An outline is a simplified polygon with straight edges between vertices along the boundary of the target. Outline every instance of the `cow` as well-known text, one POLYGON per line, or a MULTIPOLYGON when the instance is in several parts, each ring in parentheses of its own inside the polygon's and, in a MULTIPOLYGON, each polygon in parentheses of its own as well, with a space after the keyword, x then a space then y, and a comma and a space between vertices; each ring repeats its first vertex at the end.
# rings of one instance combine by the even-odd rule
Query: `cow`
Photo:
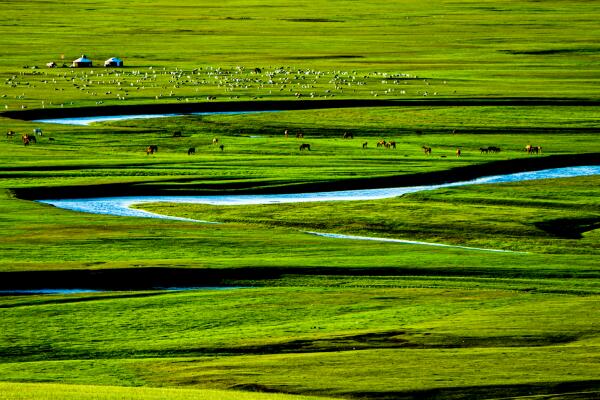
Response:
POLYGON ((193 148, 189 148, 187 154, 190 155, 195 154, 195 147, 191 147, 193 148))
POLYGON ((218 144, 219 140, 219 139, 215 137, 214 139, 213 137, 212 144, 214 145, 218 144))
POLYGON ((11 130, 8 130, 6 134, 7 138, 11 138, 10 139, 14 138, 15 134, 15 132, 11 130))
POLYGON ((302 151, 306 149, 310 151, 311 150, 310 148, 310 144, 304 143, 300 145, 299 150, 302 151))

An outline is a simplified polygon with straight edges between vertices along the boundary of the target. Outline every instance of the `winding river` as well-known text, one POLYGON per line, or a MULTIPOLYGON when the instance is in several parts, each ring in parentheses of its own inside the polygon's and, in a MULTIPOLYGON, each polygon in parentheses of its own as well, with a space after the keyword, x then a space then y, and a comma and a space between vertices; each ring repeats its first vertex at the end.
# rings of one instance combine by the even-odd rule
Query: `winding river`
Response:
MULTIPOLYGON (((331 201, 346 201, 371 200, 398 197, 406 194, 452 187, 482 184, 505 183, 545 179, 566 178, 596 175, 600 175, 600 165, 548 169, 535 171, 481 177, 473 180, 431 185, 404 187, 307 193, 239 195, 197 196, 146 196, 110 197, 75 199, 40 200, 38 202, 73 211, 128 217, 136 217, 155 218, 194 222, 210 223, 204 221, 158 214, 133 208, 132 206, 159 202, 205 204, 223 206, 312 202, 331 201)), ((345 235, 317 232, 305 232, 310 234, 340 239, 363 240, 404 243, 501 252, 505 250, 486 249, 461 246, 454 246, 437 243, 423 242, 395 239, 345 235)))

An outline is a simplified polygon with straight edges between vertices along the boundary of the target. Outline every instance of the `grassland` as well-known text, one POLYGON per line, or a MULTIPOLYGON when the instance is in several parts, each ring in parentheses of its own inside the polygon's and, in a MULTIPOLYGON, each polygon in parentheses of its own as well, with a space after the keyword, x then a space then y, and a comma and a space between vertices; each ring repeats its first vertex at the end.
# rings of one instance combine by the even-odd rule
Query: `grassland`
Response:
POLYGON ((599 164, 599 4, 587 1, 424 1, 331 1, 268 3, 257 0, 206 2, 79 0, 65 4, 53 1, 0 2, 0 12, 6 22, 0 28, 0 111, 14 112, 128 105, 176 105, 275 100, 441 100, 441 104, 283 111, 251 114, 190 116, 75 126, 43 124, 0 113, 0 288, 85 287, 122 289, 109 292, 53 295, 0 295, 0 399, 140 398, 269 399, 341 398, 358 399, 593 398, 599 394, 599 327, 600 177, 588 177, 450 188, 378 201, 223 207, 199 205, 145 204, 150 211, 220 223, 208 224, 75 213, 31 201, 42 198, 155 193, 200 194, 275 192, 420 184, 468 178, 487 174, 579 164, 599 164), (384 237, 508 251, 503 253, 407 244, 333 239, 311 235, 305 231, 384 237), (97 63, 113 55, 125 58, 125 69, 44 68, 45 62, 67 63, 84 52, 97 63), (167 286, 225 286, 231 289, 170 292, 151 288, 167 286), (38 126, 45 131, 36 144, 24 146, 18 137, 38 126), (526 144, 543 146, 543 154, 529 155, 522 150, 526 144), (375 147, 380 139, 396 141, 396 150, 375 147), (499 154, 482 154, 480 147, 500 146, 499 154), (144 154, 150 143, 159 146, 156 155, 144 154), (299 152, 300 143, 311 143, 311 152, 299 152), (506 103, 477 105, 483 98, 506 103), (422 153, 421 145, 434 148, 430 157, 422 153), (343 132, 352 132, 355 139, 342 140, 343 132), (3 135, 10 129, 18 134, 12 139, 3 135), (580 102, 548 105, 565 99, 580 102), (211 144, 216 136, 225 149, 211 144))

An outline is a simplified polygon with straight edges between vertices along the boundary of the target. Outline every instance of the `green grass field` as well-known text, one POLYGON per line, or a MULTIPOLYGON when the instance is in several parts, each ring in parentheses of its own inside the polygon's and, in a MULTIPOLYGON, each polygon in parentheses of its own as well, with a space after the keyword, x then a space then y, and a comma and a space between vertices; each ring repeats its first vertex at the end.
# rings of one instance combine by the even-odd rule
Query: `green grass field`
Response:
POLYGON ((435 105, 380 106, 175 117, 74 126, 34 122, 0 113, 0 290, 65 286, 121 288, 117 291, 48 295, 4 294, 0 296, 0 399, 257 399, 585 399, 599 397, 600 180, 598 176, 448 188, 382 200, 242 206, 217 206, 161 203, 144 204, 147 211, 220 223, 212 224, 77 213, 32 201, 42 198, 139 194, 238 194, 425 184, 492 174, 571 165, 600 164, 599 4, 587 1, 361 1, 270 2, 246 0, 220 2, 79 0, 65 4, 54 1, 0 1, 0 56, 0 112, 69 109, 94 106, 214 103, 274 100, 441 100, 435 105), (307 234, 312 231, 419 241, 505 252, 399 243, 335 239, 307 234), (61 68, 84 53, 96 62, 93 69, 61 68), (175 291, 151 290, 162 283, 183 286, 212 286, 210 290, 175 291), (125 59, 124 69, 105 69, 100 63, 113 55, 125 59), (42 127, 37 143, 24 147, 20 137, 42 127), (381 139, 397 142, 395 150, 375 146, 381 139), (526 154, 526 144, 543 147, 541 155, 526 154), (491 145, 502 149, 498 154, 480 152, 491 145), (158 153, 146 155, 148 145, 158 145, 158 153), (540 100, 580 102, 548 105, 540 100), (301 143, 310 143, 311 151, 298 151, 301 143), (479 106, 481 99, 499 102, 479 106), (60 68, 44 67, 53 60, 60 68))

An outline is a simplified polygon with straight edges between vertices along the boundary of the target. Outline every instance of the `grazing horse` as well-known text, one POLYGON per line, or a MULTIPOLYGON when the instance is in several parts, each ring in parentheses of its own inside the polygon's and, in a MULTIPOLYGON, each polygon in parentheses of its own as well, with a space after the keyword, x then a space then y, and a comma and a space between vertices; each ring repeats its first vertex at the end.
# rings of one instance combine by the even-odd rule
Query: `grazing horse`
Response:
POLYGON ((15 134, 15 132, 11 130, 8 130, 6 134, 7 138, 12 138, 10 139, 14 138, 15 134))
POLYGON ((353 134, 350 132, 345 132, 343 135, 343 139, 353 139, 353 134))
POLYGON ((221 151, 224 151, 224 146, 222 143, 219 147, 221 151))
POLYGON ((146 148, 146 155, 153 154, 158 151, 158 146, 156 145, 151 145, 146 148))
POLYGON ((480 148, 480 154, 487 154, 489 152, 489 148, 487 147, 485 148, 480 148))
POLYGON ((187 154, 190 155, 195 154, 195 147, 191 147, 193 148, 189 148, 187 154))
POLYGON ((300 145, 299 150, 302 151, 306 149, 310 151, 311 150, 310 148, 310 144, 304 143, 300 145))
POLYGON ((367 148, 368 144, 368 142, 364 142, 362 145, 363 150, 364 149, 367 148))
POLYGON ((391 148, 390 147, 394 149, 396 149, 396 143, 395 141, 392 141, 388 142, 388 144, 387 148, 391 148))
POLYGON ((459 157, 461 156, 461 150, 462 149, 458 148, 456 150, 456 156, 459 157))
POLYGON ((540 154, 542 151, 542 147, 540 146, 531 146, 528 152, 530 154, 540 154))
POLYGON ((493 146, 489 146, 488 149, 489 152, 494 153, 498 153, 502 150, 498 147, 493 146))
POLYGON ((23 144, 26 146, 33 143, 37 143, 36 137, 33 135, 24 134, 22 137, 23 144))
POLYGON ((424 152, 424 154, 429 155, 431 155, 432 151, 432 149, 430 147, 426 146, 422 146, 422 148, 424 152))
POLYGON ((288 129, 285 129, 284 134, 285 138, 287 139, 289 137, 289 133, 288 129))
POLYGON ((377 146, 378 147, 385 147, 387 142, 386 141, 382 139, 383 140, 378 141, 377 146))
POLYGON ((212 144, 214 145, 218 144, 219 140, 219 139, 215 137, 214 139, 213 137, 212 144))
POLYGON ((299 132, 296 134, 296 138, 304 138, 304 136, 302 132, 299 132))

